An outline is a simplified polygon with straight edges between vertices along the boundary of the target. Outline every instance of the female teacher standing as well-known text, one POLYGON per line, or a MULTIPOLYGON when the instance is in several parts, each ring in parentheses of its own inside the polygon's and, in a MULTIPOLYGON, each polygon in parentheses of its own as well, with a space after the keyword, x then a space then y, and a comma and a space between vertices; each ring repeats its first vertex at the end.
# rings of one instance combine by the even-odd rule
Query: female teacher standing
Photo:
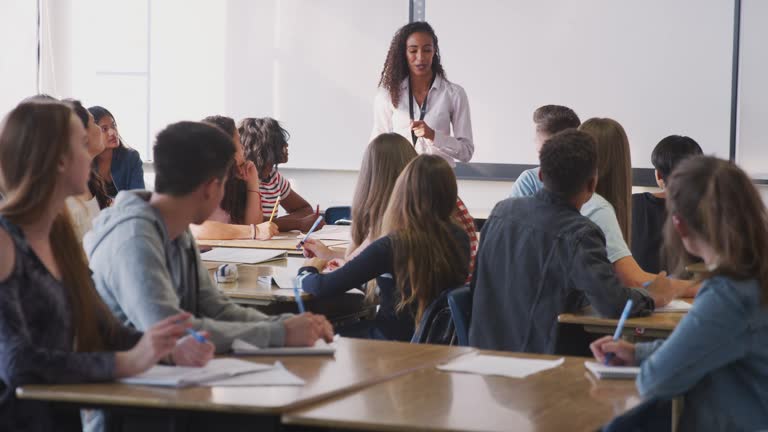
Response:
POLYGON ((466 93, 462 87, 447 80, 441 63, 437 37, 429 24, 425 22, 414 22, 406 25, 398 30, 392 39, 380 80, 374 106, 374 125, 371 139, 384 132, 397 132, 411 141, 418 153, 434 154, 443 157, 454 167, 456 161, 469 162, 474 152, 469 104, 466 93))

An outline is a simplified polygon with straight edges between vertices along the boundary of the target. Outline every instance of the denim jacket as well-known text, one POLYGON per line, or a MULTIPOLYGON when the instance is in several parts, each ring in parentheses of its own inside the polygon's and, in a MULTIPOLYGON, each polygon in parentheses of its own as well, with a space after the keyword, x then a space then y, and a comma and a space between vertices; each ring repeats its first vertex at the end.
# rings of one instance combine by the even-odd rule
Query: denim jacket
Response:
POLYGON ((644 398, 668 399, 683 394, 685 400, 680 426, 680 431, 743 431, 768 430, 768 309, 761 304, 761 287, 757 280, 736 280, 718 275, 706 281, 697 296, 692 308, 675 329, 669 339, 637 344, 635 356, 642 369, 637 379, 637 387, 644 398))
POLYGON ((629 297, 633 299, 632 316, 647 314, 654 309, 654 302, 645 290, 624 287, 617 278, 606 254, 605 237, 600 229, 561 197, 544 189, 532 197, 511 198, 498 203, 483 227, 472 285, 473 305, 469 336, 471 345, 477 348, 542 353, 554 353, 557 331, 557 316, 562 313, 577 311, 589 303, 602 316, 619 317, 629 297))
POLYGON ((119 147, 114 150, 111 166, 111 172, 114 184, 118 192, 124 190, 145 189, 145 185, 143 175, 143 168, 141 159, 139 154, 136 150, 123 147, 119 147))

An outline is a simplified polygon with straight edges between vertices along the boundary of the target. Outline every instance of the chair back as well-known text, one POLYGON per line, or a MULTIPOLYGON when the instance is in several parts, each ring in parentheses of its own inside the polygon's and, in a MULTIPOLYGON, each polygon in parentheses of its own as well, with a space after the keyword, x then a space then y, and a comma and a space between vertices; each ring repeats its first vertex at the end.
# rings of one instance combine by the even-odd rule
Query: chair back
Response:
POLYGON ((332 225, 336 224, 341 220, 351 221, 351 206, 338 206, 336 207, 330 207, 325 210, 324 215, 325 224, 332 225))
POLYGON ((411 343, 423 343, 449 345, 455 340, 455 331, 450 309, 448 305, 448 295, 453 289, 445 291, 427 307, 424 312, 418 327, 414 333, 411 343))
POLYGON ((464 286, 449 292, 447 296, 448 303, 454 327, 458 345, 463 346, 469 346, 468 335, 472 305, 472 295, 469 286, 464 286))

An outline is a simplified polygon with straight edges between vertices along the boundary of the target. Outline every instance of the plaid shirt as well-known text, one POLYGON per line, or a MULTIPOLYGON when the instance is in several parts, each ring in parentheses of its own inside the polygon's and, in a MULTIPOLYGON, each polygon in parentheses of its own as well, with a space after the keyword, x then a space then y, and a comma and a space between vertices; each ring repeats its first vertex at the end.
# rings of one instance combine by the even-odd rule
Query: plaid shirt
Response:
POLYGON ((475 223, 473 218, 469 213, 467 208, 461 199, 457 197, 457 210, 454 214, 455 221, 464 229, 468 236, 470 244, 470 253, 469 274, 466 282, 469 283, 471 279, 474 270, 475 262, 479 241, 475 223))

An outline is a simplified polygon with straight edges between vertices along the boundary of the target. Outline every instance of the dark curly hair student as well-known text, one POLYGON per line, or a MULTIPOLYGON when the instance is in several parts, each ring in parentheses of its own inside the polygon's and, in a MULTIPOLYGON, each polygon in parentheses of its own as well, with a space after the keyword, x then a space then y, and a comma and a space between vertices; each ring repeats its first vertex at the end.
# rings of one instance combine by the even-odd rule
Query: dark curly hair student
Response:
POLYGON ((268 117, 264 118, 244 118, 239 124, 238 129, 244 150, 245 159, 255 164, 260 180, 259 188, 262 210, 265 219, 269 219, 273 211, 279 204, 288 214, 274 220, 280 231, 300 230, 304 232, 308 231, 319 215, 319 205, 315 212, 311 205, 297 193, 291 189, 290 182, 278 171, 277 166, 288 161, 288 141, 290 135, 277 120, 268 117))

